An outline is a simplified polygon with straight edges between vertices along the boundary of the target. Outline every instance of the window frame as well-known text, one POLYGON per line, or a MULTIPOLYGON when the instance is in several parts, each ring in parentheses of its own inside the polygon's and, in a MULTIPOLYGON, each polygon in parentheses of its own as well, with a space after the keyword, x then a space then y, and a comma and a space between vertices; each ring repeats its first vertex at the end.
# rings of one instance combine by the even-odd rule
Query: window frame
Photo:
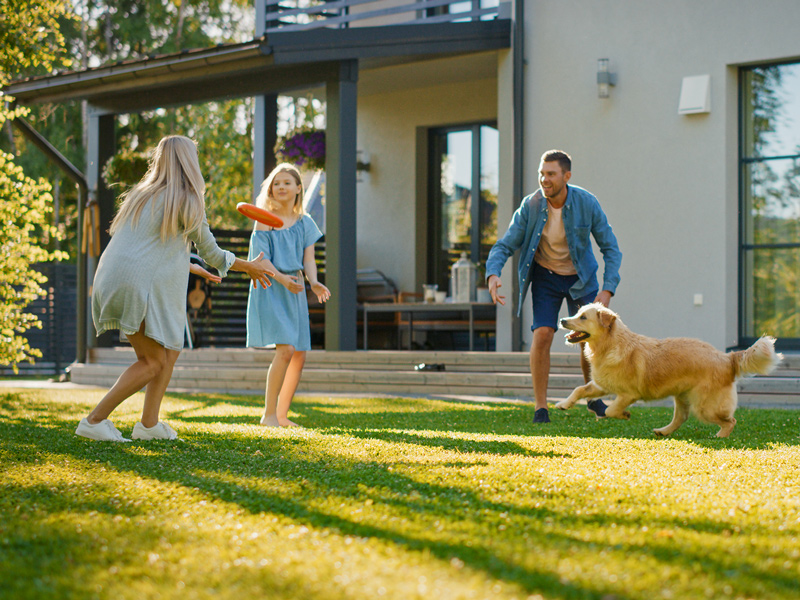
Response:
POLYGON ((428 246, 436 259, 427 261, 426 281, 442 284, 441 283, 449 280, 449 273, 437 273, 439 267, 441 246, 440 242, 442 217, 441 204, 441 171, 439 142, 446 134, 471 131, 472 159, 471 190, 472 196, 477 199, 470 207, 472 230, 469 249, 469 259, 480 268, 482 264, 481 249, 481 237, 483 226, 481 219, 481 178, 482 156, 481 129, 486 126, 498 130, 497 120, 483 120, 428 128, 428 226, 427 230, 428 246))
MULTIPOLYGON (((748 297, 754 294, 752 272, 748 280, 748 270, 746 266, 749 254, 763 250, 800 249, 800 241, 768 244, 748 243, 747 226, 748 195, 749 191, 747 171, 754 164, 780 160, 800 160, 800 153, 784 155, 766 156, 747 155, 746 151, 750 122, 746 104, 751 100, 747 96, 749 89, 747 82, 748 73, 758 69, 791 65, 800 65, 800 61, 795 59, 740 67, 739 71, 738 168, 739 199, 738 204, 738 285, 739 285, 737 331, 739 343, 737 347, 746 348, 753 344, 759 336, 745 334, 748 329, 748 297)), ((780 350, 800 350, 800 337, 790 338, 777 336, 776 347, 780 350)))

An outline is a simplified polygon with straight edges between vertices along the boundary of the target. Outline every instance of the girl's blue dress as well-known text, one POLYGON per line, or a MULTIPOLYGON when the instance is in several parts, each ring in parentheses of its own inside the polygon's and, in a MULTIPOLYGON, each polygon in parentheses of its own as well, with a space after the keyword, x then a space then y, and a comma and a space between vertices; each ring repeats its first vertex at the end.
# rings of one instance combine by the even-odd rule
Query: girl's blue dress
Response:
MULTIPOLYGON (((309 312, 305 290, 295 294, 279 283, 274 282, 268 289, 250 287, 247 308, 247 347, 263 347, 274 344, 289 344, 299 351, 311 350, 309 312)), ((312 246, 322 237, 321 231, 310 216, 304 215, 288 229, 270 230, 254 230, 250 239, 249 260, 253 260, 260 252, 264 251, 264 258, 269 259, 280 273, 296 275, 303 281, 303 256, 305 248, 312 246)))

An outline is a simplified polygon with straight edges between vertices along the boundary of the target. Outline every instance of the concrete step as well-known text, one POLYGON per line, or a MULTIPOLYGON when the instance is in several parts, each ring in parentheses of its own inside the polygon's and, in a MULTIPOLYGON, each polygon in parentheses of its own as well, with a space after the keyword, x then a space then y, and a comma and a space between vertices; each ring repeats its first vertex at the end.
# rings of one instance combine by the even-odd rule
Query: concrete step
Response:
POLYGON ((765 393, 791 395, 795 395, 800 396, 800 377, 788 377, 771 376, 767 377, 757 377, 742 379, 737 382, 737 389, 739 393, 745 393, 752 394, 765 393))
MULTIPOLYGON (((372 391, 406 393, 429 393, 425 390, 434 390, 438 393, 456 393, 526 397, 531 395, 532 386, 530 373, 463 371, 416 371, 412 369, 399 370, 320 368, 306 365, 299 389, 301 391, 350 391, 365 393, 372 391)), ((261 393, 265 386, 267 367, 226 367, 213 370, 203 366, 175 366, 169 390, 212 390, 227 393, 242 392, 261 393)), ((74 365, 71 371, 71 381, 78 383, 111 386, 128 365, 118 364, 89 364, 85 365, 74 365)), ((553 373, 550 379, 549 392, 558 397, 566 397, 573 388, 583 383, 582 375, 576 374, 553 373)))
MULTIPOLYGON (((493 352, 407 351, 378 350, 347 352, 313 350, 307 353, 307 364, 334 364, 356 368, 371 368, 375 365, 404 367, 422 362, 455 365, 464 368, 474 365, 499 369, 529 369, 529 355, 525 352, 493 352)), ((232 348, 201 348, 182 351, 178 363, 251 363, 270 364, 275 351, 267 349, 232 348)), ((130 363, 134 354, 130 346, 111 348, 96 348, 89 350, 89 363, 130 363)), ((800 354, 784 354, 784 359, 775 371, 774 376, 787 377, 800 377, 800 354)), ((552 352, 551 363, 556 368, 579 368, 580 358, 577 352, 552 352)))
MULTIPOLYGON (((459 352, 437 351, 387 351, 383 350, 346 352, 311 350, 306 355, 306 367, 322 365, 356 369, 392 368, 405 369, 420 363, 439 363, 465 370, 474 369, 529 371, 529 354, 519 352, 459 352)), ((250 349, 203 349, 183 350, 177 364, 237 364, 256 364, 269 365, 274 355, 274 350, 250 349)), ((130 364, 135 358, 131 347, 112 348, 95 349, 89 350, 89 363, 108 364, 130 364)), ((577 353, 553 353, 552 364, 556 367, 564 369, 579 368, 580 361, 577 353)))
MULTIPOLYGON (((312 351, 307 353, 306 364, 298 391, 304 392, 332 392, 408 394, 438 394, 520 398, 529 399, 533 396, 528 353, 409 351, 358 351, 354 352, 312 351), (413 366, 422 363, 444 365, 445 371, 416 371, 413 366)), ((263 393, 267 370, 274 355, 272 350, 202 348, 183 351, 174 370, 169 391, 212 391, 222 393, 263 393)), ((738 383, 740 405, 800 406, 800 367, 800 355, 790 355, 773 376, 742 379, 738 383)), ((110 387, 136 357, 129 346, 109 349, 92 349, 87 364, 76 364, 71 367, 72 382, 110 387)), ((552 354, 548 397, 558 400, 567 397, 572 390, 583 382, 578 353, 552 354)))
MULTIPOLYGON (((528 353, 413 351, 361 351, 351 352, 309 351, 298 391, 417 394, 463 394, 530 398, 532 393, 528 353), (422 363, 444 365, 445 371, 415 371, 414 366, 422 363)), ((212 390, 224 393, 263 393, 267 370, 274 355, 274 350, 236 349, 210 349, 184 350, 177 362, 169 390, 212 390)), ((71 366, 72 382, 107 386, 113 385, 120 373, 136 359, 131 347, 91 349, 88 364, 71 366)), ((561 399, 582 382, 578 353, 553 353, 550 393, 561 399)))

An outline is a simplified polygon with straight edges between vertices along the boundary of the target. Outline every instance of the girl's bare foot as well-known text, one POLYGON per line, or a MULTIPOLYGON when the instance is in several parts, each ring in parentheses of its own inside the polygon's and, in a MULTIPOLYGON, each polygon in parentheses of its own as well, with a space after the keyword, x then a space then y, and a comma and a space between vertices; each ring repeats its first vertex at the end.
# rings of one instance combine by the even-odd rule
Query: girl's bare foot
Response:
POLYGON ((280 427, 282 426, 278 419, 276 415, 268 415, 270 416, 264 415, 260 421, 260 425, 264 427, 280 427))
POLYGON ((280 417, 280 418, 275 415, 271 415, 267 416, 266 415, 261 418, 260 425, 264 427, 300 427, 302 426, 292 421, 285 417, 280 417))

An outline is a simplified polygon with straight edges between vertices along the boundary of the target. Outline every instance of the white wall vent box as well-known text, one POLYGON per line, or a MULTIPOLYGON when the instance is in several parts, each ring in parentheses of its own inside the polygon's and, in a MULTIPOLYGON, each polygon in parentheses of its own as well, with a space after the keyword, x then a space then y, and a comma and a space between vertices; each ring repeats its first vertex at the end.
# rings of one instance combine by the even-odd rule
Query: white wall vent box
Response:
POLYGON ((687 114, 710 113, 710 75, 700 75, 684 77, 682 82, 678 113, 683 115, 687 114))

